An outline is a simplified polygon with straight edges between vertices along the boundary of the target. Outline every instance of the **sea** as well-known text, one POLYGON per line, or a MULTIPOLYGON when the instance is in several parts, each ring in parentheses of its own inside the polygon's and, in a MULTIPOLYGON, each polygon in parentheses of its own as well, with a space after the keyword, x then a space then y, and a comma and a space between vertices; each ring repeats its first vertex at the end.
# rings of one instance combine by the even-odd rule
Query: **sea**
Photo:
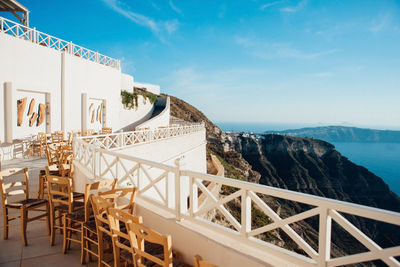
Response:
MULTIPOLYGON (((337 142, 332 143, 340 153, 354 163, 364 167, 376 175, 380 177, 388 184, 390 189, 400 197, 400 143, 372 143, 350 142, 337 142)), ((221 122, 216 124, 224 131, 237 132, 245 132, 260 133, 271 130, 280 131, 290 129, 296 129, 306 127, 311 127, 322 126, 320 125, 303 124, 253 123, 241 123, 221 122)))

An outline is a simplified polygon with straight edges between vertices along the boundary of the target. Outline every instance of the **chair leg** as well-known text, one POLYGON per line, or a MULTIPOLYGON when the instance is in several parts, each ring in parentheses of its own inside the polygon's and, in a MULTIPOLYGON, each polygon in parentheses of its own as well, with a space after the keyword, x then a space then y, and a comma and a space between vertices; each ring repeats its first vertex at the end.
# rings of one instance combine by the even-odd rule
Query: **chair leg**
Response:
MULTIPOLYGON (((69 230, 67 230, 67 249, 68 251, 71 247, 71 243, 72 243, 71 239, 72 237, 73 231, 69 230)), ((67 223, 67 227, 72 228, 73 224, 71 220, 67 219, 66 221, 67 223)))
POLYGON ((117 237, 116 236, 112 236, 113 251, 114 261, 114 267, 120 267, 120 251, 119 246, 118 248, 115 244, 117 240, 117 237))
POLYGON ((4 209, 3 210, 3 225, 4 229, 3 236, 4 240, 7 240, 8 238, 8 209, 6 208, 4 209))
POLYGON ((51 231, 50 229, 51 225, 50 227, 50 211, 49 204, 50 203, 46 202, 46 226, 48 234, 49 236, 51 231))
POLYGON ((104 253, 103 248, 103 235, 101 231, 99 232, 98 233, 98 267, 102 267, 103 265, 103 263, 102 263, 104 255, 102 254, 104 253))
POLYGON ((51 234, 50 241, 50 245, 52 246, 54 245, 55 237, 55 218, 54 220, 55 213, 54 215, 55 211, 54 210, 50 210, 50 236, 51 234))
POLYGON ((58 213, 58 217, 60 229, 60 233, 63 234, 63 228, 60 226, 64 225, 62 224, 63 222, 61 214, 62 214, 61 210, 59 210, 58 213))
POLYGON ((67 231, 66 227, 67 223, 66 215, 64 214, 62 218, 63 222, 63 253, 66 254, 67 250, 67 231))
POLYGON ((86 234, 86 231, 82 224, 82 231, 81 235, 83 236, 81 252, 82 254, 81 253, 82 262, 80 263, 84 264, 86 263, 86 259, 88 258, 87 252, 86 250, 88 246, 87 241, 85 238, 86 234))
POLYGON ((81 223, 81 245, 80 243, 81 247, 81 264, 85 264, 85 258, 84 243, 84 230, 83 223, 81 223))
POLYGON ((21 208, 21 232, 23 244, 25 246, 27 246, 26 230, 27 222, 27 211, 23 208, 21 208))
POLYGON ((41 173, 39 173, 39 184, 38 195, 38 199, 43 199, 43 189, 44 185, 43 178, 41 173))

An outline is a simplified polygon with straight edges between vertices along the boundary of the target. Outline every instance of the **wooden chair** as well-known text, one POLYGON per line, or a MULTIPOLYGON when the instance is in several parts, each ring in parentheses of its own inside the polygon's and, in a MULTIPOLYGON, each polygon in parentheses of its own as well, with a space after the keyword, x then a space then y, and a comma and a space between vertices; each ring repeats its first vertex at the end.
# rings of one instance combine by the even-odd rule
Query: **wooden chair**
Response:
POLYGON ((91 256, 98 256, 98 248, 97 233, 96 224, 92 215, 90 201, 90 196, 93 194, 97 194, 100 190, 100 192, 105 189, 114 189, 118 180, 114 179, 115 180, 103 180, 90 184, 85 185, 85 196, 84 200, 85 206, 85 222, 83 225, 83 237, 84 241, 83 245, 83 264, 86 260, 87 257, 90 262, 91 256), (96 252, 92 251, 91 248, 92 244, 96 246, 96 252))
POLYGON ((48 165, 50 166, 54 165, 58 165, 59 161, 57 153, 58 153, 57 147, 55 145, 51 144, 49 145, 47 145, 45 149, 46 153, 46 156, 48 161, 48 165))
MULTIPOLYGON (((38 177, 39 181, 38 194, 38 199, 43 199, 47 198, 48 194, 47 193, 47 186, 46 171, 45 169, 41 169, 39 172, 39 176, 38 177)), ((59 171, 57 166, 55 165, 51 165, 53 166, 48 166, 48 171, 50 175, 59 175, 59 171)))
POLYGON ((112 233, 110 229, 109 221, 107 215, 107 209, 113 207, 114 205, 112 202, 108 201, 100 196, 91 195, 90 199, 92 204, 96 227, 97 233, 97 242, 98 252, 96 256, 98 257, 98 267, 106 266, 111 267, 112 265, 106 261, 104 255, 106 248, 106 244, 112 245, 112 233))
MULTIPOLYGON (((69 237, 67 240, 66 231, 66 215, 80 209, 84 209, 84 202, 80 201, 74 201, 75 195, 72 190, 72 180, 68 177, 54 176, 46 173, 47 183, 47 188, 50 207, 50 215, 51 234, 50 243, 52 247, 54 244, 55 233, 56 229, 63 230, 64 237, 63 242, 63 251, 65 254, 66 250, 67 242, 71 241, 69 237), (58 220, 58 226, 56 221, 58 220)), ((73 229, 77 232, 82 233, 82 229, 73 229)), ((72 230, 70 224, 68 230, 72 230)), ((46 172, 48 169, 46 166, 46 172)), ((83 243, 83 240, 80 241, 83 243)))
POLYGON ((103 127, 101 131, 101 134, 111 134, 112 132, 112 128, 107 127, 103 127))
POLYGON ((50 232, 49 225, 49 210, 48 201, 41 199, 35 199, 29 198, 29 183, 28 168, 21 169, 13 168, 11 169, 7 169, 0 172, 0 188, 2 199, 4 227, 4 239, 8 239, 8 227, 16 227, 8 222, 16 219, 20 219, 21 225, 21 233, 24 246, 27 246, 27 240, 26 233, 27 223, 41 218, 46 217, 47 230, 50 232), (28 212, 30 211, 40 211, 45 212, 29 219, 28 212), (20 216, 9 215, 9 209, 20 210, 20 216), (21 178, 23 173, 23 180, 21 178), (44 207, 46 209, 40 209, 44 207))
POLYGON ((195 256, 194 257, 194 267, 217 267, 219 266, 203 261, 201 256, 197 255, 195 256))
MULTIPOLYGON (((57 176, 59 175, 63 176, 67 175, 71 177, 72 175, 72 161, 68 163, 68 159, 61 156, 59 151, 61 146, 55 146, 54 144, 50 144, 45 147, 46 156, 48 161, 48 174, 57 176)), ((38 198, 43 199, 45 198, 45 192, 47 187, 46 174, 46 170, 42 169, 39 173, 39 179, 38 198)))
POLYGON ((67 151, 60 151, 58 167, 59 173, 62 177, 63 176, 73 177, 73 154, 72 154, 67 151))
POLYGON ((94 215, 97 233, 97 246, 98 250, 97 254, 90 253, 98 258, 99 266, 110 266, 110 264, 105 260, 104 253, 108 244, 112 248, 111 241, 112 235, 107 217, 107 209, 110 207, 116 207, 122 210, 122 209, 132 214, 136 192, 136 187, 132 188, 118 188, 114 189, 104 192, 99 192, 97 196, 93 195, 90 197, 94 215), (121 199, 125 198, 129 197, 128 203, 119 203, 121 199))
POLYGON ((39 132, 36 140, 30 143, 29 153, 31 156, 36 154, 43 158, 46 156, 46 152, 45 150, 47 143, 47 137, 45 133, 41 132, 39 132))
POLYGON ((59 144, 63 142, 64 142, 64 132, 60 131, 57 131, 51 134, 51 139, 53 144, 59 144))
POLYGON ((173 267, 171 266, 180 267, 189 267, 190 265, 180 262, 178 258, 174 258, 173 254, 171 236, 169 235, 163 235, 140 224, 131 221, 127 223, 127 228, 131 244, 134 249, 135 254, 134 259, 135 266, 139 267, 154 266, 173 267))
POLYGON ((133 222, 137 224, 142 224, 142 216, 137 217, 133 216, 133 215, 116 208, 108 208, 108 215, 109 223, 111 228, 114 260, 114 267, 120 267, 121 262, 121 258, 127 263, 133 265, 135 261, 135 256, 136 254, 134 250, 135 247, 142 247, 145 245, 143 244, 138 245, 137 243, 143 242, 140 240, 134 240, 135 244, 133 245, 131 244, 129 236, 126 230, 128 222, 133 222))
POLYGON ((102 198, 114 203, 115 207, 121 210, 124 210, 131 214, 133 214, 137 189, 136 187, 133 187, 129 188, 117 188, 104 192, 99 193, 99 194, 102 198), (124 200, 127 200, 126 203, 120 203, 124 200), (129 200, 126 199, 129 197, 129 200))

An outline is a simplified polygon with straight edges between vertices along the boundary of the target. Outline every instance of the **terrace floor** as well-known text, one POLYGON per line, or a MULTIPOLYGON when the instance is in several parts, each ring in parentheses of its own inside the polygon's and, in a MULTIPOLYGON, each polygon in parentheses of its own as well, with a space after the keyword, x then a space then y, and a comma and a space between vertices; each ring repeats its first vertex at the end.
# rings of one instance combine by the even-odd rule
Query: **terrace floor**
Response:
MULTIPOLYGON (((42 267, 51 266, 63 267, 84 266, 80 264, 80 249, 78 244, 72 243, 71 248, 66 255, 62 253, 62 235, 57 231, 55 245, 50 247, 50 237, 47 233, 45 221, 36 221, 28 223, 27 230, 27 234, 28 246, 23 246, 20 231, 16 229, 9 228, 9 236, 8 240, 3 240, 3 217, 1 208, 0 214, 1 218, 0 225, 1 229, 0 240, 0 267, 6 266, 9 267, 19 266, 23 267, 27 266, 31 267, 40 266, 42 267)), ((29 176, 30 198, 36 198, 38 191, 38 178, 39 170, 43 168, 47 165, 47 160, 39 158, 32 158, 28 159, 16 159, 9 161, 2 162, 2 169, 14 167, 29 167, 29 176)), ((97 266, 97 261, 93 261, 86 266, 97 266)), ((19 221, 16 221, 12 223, 19 226, 19 221)), ((29 216, 33 215, 31 212, 29 216)))

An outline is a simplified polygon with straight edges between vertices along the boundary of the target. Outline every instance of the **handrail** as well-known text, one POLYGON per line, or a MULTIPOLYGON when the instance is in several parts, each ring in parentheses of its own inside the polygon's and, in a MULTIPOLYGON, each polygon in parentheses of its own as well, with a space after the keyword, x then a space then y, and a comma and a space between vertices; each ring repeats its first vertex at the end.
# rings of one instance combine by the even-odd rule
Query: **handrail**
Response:
POLYGON ((39 45, 54 49, 58 51, 65 52, 91 61, 118 69, 120 69, 120 61, 83 47, 56 37, 50 35, 39 31, 34 28, 30 28, 23 25, 7 19, 3 17, 0 17, 0 33, 8 34, 17 38, 26 40, 39 45))
POLYGON ((117 149, 124 148, 132 146, 139 144, 147 143, 157 141, 188 134, 200 131, 205 129, 203 123, 194 123, 190 125, 165 127, 154 129, 130 131, 128 132, 119 132, 108 134, 97 135, 77 137, 79 139, 81 139, 88 143, 93 144, 101 148, 108 149, 117 149))
MULTIPOLYGON (((400 255, 400 248, 399 244, 383 249, 341 214, 343 213, 400 226, 400 213, 370 207, 316 196, 278 188, 187 170, 181 170, 177 161, 177 167, 141 159, 105 149, 84 141, 84 137, 74 139, 74 155, 79 167, 85 168, 97 179, 104 179, 117 178, 120 184, 126 183, 138 187, 138 196, 166 210, 175 213, 177 221, 183 218, 199 225, 204 225, 254 247, 267 249, 287 260, 306 266, 333 266, 351 264, 374 260, 381 260, 390 266, 400 266, 399 261, 394 258, 400 255), (332 222, 333 220, 370 251, 355 254, 331 258, 331 241, 332 222), (273 197, 310 205, 312 209, 282 219, 278 212, 274 211, 263 199, 264 196, 273 197), (319 228, 318 249, 316 250, 292 228, 292 224, 315 216, 319 216, 319 228), (306 256, 284 249, 258 238, 260 234, 281 229, 308 255, 306 256), (257 208, 271 219, 272 223, 264 225, 254 229, 252 223, 252 206, 257 208), (206 219, 206 214, 214 210, 218 210, 230 224, 231 229, 206 219), (202 182, 213 182, 218 186, 236 188, 221 195, 217 195, 210 191, 202 182), (240 203, 240 219, 224 206, 229 202, 234 200, 240 203), (199 196, 207 198, 199 203, 199 196), (185 200, 189 196, 189 203, 185 200)), ((301 223, 296 226, 301 227, 301 223)))

